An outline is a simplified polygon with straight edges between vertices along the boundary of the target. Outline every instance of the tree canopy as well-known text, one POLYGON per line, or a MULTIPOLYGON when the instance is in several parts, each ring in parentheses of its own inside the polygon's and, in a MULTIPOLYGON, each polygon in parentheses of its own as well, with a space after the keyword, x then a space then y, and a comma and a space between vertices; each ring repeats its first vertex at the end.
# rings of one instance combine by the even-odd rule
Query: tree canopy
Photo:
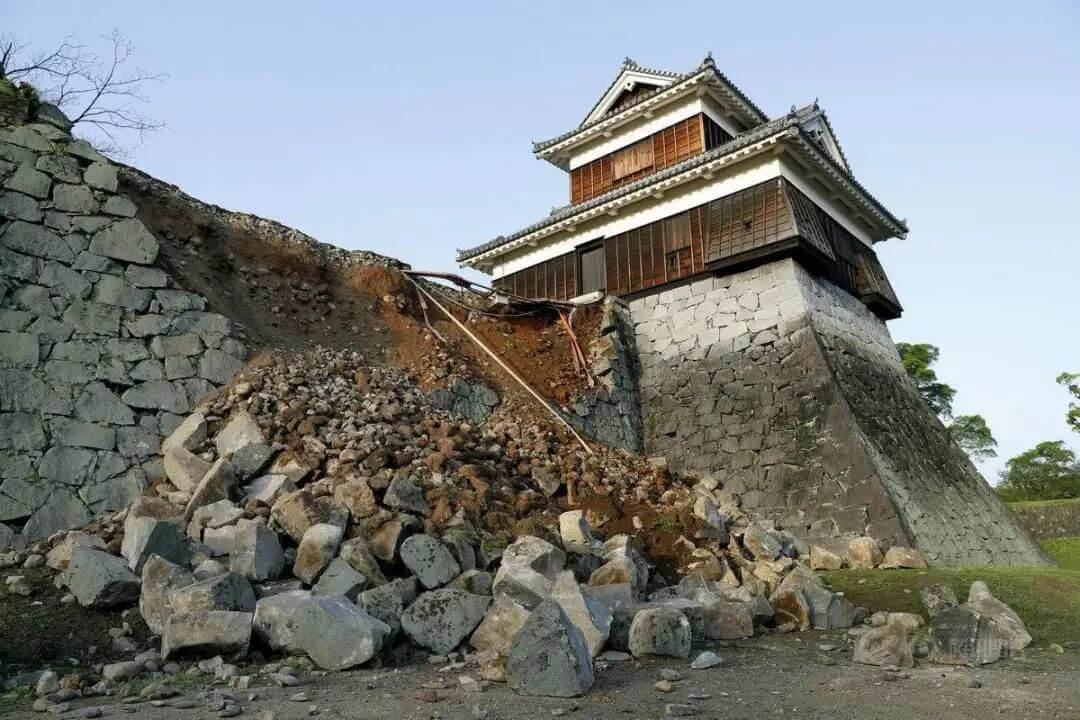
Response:
POLYGON ((927 405, 947 422, 946 426, 955 442, 973 459, 980 460, 996 457, 997 442, 983 417, 979 415, 953 416, 953 401, 956 396, 956 389, 940 380, 932 366, 937 362, 940 356, 940 348, 928 343, 896 343, 897 349, 906 372, 913 380, 927 405))
POLYGON ((1080 497, 1080 465, 1074 452, 1066 447, 1063 441, 1043 441, 1031 449, 1009 460, 1000 474, 1001 481, 996 490, 1005 500, 1053 500, 1080 497))
POLYGON ((1066 388, 1071 398, 1066 414, 1066 422, 1074 432, 1080 433, 1080 374, 1067 372, 1063 372, 1056 378, 1056 382, 1066 388))

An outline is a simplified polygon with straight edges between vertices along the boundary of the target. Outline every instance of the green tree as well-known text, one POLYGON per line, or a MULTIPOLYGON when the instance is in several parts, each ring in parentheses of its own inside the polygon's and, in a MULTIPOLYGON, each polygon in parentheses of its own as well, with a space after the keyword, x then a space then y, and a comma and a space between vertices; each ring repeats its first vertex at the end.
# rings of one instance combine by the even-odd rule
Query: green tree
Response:
POLYGON ((914 381, 920 393, 926 402, 935 413, 946 418, 952 417, 952 404, 956 391, 949 385, 940 381, 932 367, 939 359, 940 349, 930 343, 897 343, 896 346, 905 370, 914 381))
POLYGON ((1000 474, 1001 481, 996 490, 1004 500, 1053 500, 1080 497, 1080 465, 1074 452, 1065 447, 1064 441, 1048 441, 1040 443, 1033 448, 1009 460, 1000 474))
POLYGON ((984 419, 981 415, 965 415, 955 417, 953 421, 948 427, 950 434, 955 442, 974 460, 983 460, 997 456, 996 447, 997 443, 984 419))
POLYGON ((1056 378, 1056 382, 1066 388, 1072 398, 1066 414, 1066 421, 1073 431, 1080 433, 1080 374, 1067 372, 1063 372, 1056 378))
POLYGON ((940 348, 928 343, 897 343, 896 347, 905 370, 912 379, 927 405, 946 421, 946 426, 955 442, 973 459, 982 460, 996 456, 997 441, 993 436, 984 418, 980 415, 966 415, 953 417, 952 403, 956 395, 955 389, 938 378, 933 367, 940 357, 940 348))

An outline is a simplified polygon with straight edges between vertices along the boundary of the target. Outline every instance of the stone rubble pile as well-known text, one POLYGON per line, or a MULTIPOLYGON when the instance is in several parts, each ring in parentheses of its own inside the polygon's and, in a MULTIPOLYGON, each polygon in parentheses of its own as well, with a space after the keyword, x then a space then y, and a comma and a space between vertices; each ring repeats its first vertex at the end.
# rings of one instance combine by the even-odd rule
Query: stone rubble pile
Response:
POLYGON ((253 648, 307 657, 324 670, 352 668, 406 646, 449 657, 463 648, 482 661, 484 678, 506 680, 522 694, 579 695, 590 688, 594 660, 607 650, 688 658, 692 644, 746 637, 767 626, 780 630, 845 627, 853 622, 856 610, 797 558, 809 554, 798 539, 779 529, 720 510, 715 483, 668 476, 662 463, 609 452, 586 456, 543 427, 520 428, 494 415, 479 426, 433 406, 426 394, 401 373, 368 366, 356 353, 316 349, 301 354, 254 361, 236 380, 182 421, 161 446, 166 479, 93 532, 73 532, 57 537, 45 560, 81 606, 99 608, 135 605, 151 631, 161 636, 161 658, 213 655, 242 659, 253 648), (622 500, 674 506, 684 518, 680 542, 688 557, 674 586, 625 533, 602 538, 583 508, 564 510, 569 483, 581 494, 606 493, 622 500))
MULTIPOLYGON (((93 531, 58 535, 44 560, 82 607, 136 607, 151 632, 161 636, 159 661, 212 656, 239 661, 254 651, 307 658, 322 670, 343 670, 387 658, 429 653, 435 663, 478 667, 480 682, 507 682, 520 694, 569 697, 586 693, 594 682, 594 664, 611 655, 690 657, 693 647, 770 632, 847 628, 866 614, 826 586, 809 565, 881 566, 885 556, 908 566, 926 566, 913 550, 883 552, 871 538, 854 539, 841 559, 767 523, 747 520, 710 478, 670 477, 659 460, 645 461, 617 452, 585 457, 543 427, 520 429, 494 415, 479 426, 432 406, 427 396, 401 372, 367 366, 357 353, 316 349, 302 354, 254 361, 234 382, 189 415, 161 445, 167 479, 93 531), (626 533, 603 537, 584 508, 565 509, 571 484, 581 496, 598 491, 677 510, 685 563, 661 570, 626 533)), ((890 638, 864 640, 895 665, 908 660, 890 638)), ((990 595, 973 591, 972 604, 1011 619, 990 595)), ((720 661, 703 655, 694 661, 706 667, 720 661)))

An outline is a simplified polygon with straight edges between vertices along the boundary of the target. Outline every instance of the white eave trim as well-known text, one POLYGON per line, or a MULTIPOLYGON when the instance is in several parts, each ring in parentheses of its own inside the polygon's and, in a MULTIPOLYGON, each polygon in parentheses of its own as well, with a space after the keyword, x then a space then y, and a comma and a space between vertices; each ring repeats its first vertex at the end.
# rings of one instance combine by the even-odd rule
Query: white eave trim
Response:
POLYGON ((817 175, 843 190, 842 199, 854 216, 860 216, 871 225, 887 230, 890 234, 877 232, 878 239, 895 236, 904 239, 907 230, 882 212, 865 195, 865 191, 856 186, 822 155, 822 151, 808 141, 796 127, 789 127, 763 139, 715 159, 621 196, 582 211, 463 261, 463 265, 474 267, 489 265, 487 261, 524 246, 535 246, 543 239, 563 231, 573 231, 577 226, 603 215, 614 216, 623 208, 644 199, 662 196, 667 190, 701 177, 708 179, 725 167, 770 150, 782 153, 784 143, 794 146, 808 162, 801 162, 811 176, 817 175))
POLYGON ((535 152, 536 157, 546 160, 560 167, 565 163, 559 162, 559 157, 568 150, 597 136, 610 136, 612 130, 639 115, 663 105, 700 86, 713 90, 724 107, 735 107, 741 116, 742 122, 748 126, 767 121, 760 118, 758 112, 739 98, 737 94, 720 82, 715 72, 710 68, 673 84, 659 93, 642 101, 611 117, 584 128, 550 146, 535 152))

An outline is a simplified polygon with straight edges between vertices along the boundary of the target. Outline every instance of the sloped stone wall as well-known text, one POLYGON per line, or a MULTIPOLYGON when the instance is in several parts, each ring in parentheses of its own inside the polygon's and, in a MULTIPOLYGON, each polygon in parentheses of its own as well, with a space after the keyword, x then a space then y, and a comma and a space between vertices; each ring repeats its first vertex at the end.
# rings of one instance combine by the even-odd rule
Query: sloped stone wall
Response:
POLYGON ((714 474, 736 503, 752 516, 777 519, 810 542, 836 547, 855 535, 868 534, 885 541, 917 545, 936 563, 995 562, 1005 563, 1042 562, 1045 557, 1008 515, 960 450, 948 438, 941 423, 920 403, 916 390, 904 372, 885 325, 851 295, 810 274, 790 259, 722 277, 707 277, 628 302, 639 358, 645 452, 664 455, 679 468, 714 474))
POLYGON ((118 191, 117 168, 84 141, 73 141, 66 129, 47 122, 0 126, 0 548, 24 544, 125 506, 152 478, 161 474, 159 443, 204 394, 227 381, 243 362, 247 351, 226 317, 206 310, 206 298, 183 290, 155 263, 160 245, 135 216, 136 206, 118 191))

